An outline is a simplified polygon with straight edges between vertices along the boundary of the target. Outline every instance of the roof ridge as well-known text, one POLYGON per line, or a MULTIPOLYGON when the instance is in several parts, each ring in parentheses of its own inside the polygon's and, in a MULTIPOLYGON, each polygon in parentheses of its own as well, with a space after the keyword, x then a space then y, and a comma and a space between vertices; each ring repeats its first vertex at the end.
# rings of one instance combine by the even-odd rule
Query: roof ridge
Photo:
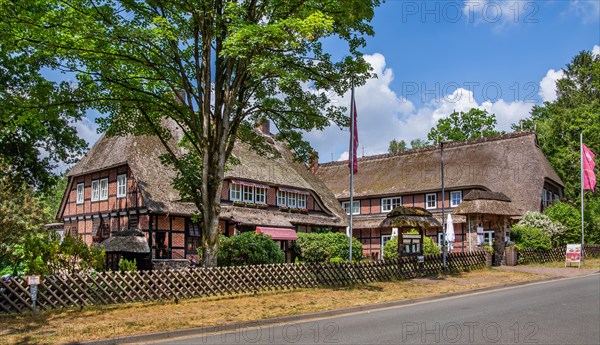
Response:
MULTIPOLYGON (((494 141, 506 140, 531 135, 536 135, 535 131, 517 131, 488 137, 484 137, 458 142, 447 142, 445 145, 446 148, 454 148, 459 147, 494 141)), ((437 146, 430 146, 423 148, 411 149, 396 153, 387 153, 368 156, 361 157, 356 160, 359 162, 363 162, 381 159, 391 158, 418 153, 433 151, 437 150, 440 148, 437 146)), ((348 160, 342 160, 340 161, 333 161, 319 164, 319 167, 326 167, 347 164, 348 160)))

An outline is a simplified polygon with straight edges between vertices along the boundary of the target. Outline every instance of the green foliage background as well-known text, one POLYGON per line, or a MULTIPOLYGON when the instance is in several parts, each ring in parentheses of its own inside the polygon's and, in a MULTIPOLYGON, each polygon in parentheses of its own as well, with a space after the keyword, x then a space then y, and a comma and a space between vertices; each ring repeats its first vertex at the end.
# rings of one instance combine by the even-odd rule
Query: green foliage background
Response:
POLYGON ((229 237, 222 235, 219 236, 218 259, 218 266, 236 266, 245 265, 268 264, 283 263, 285 258, 283 252, 271 237, 253 232, 245 232, 238 235, 229 237))
MULTIPOLYGON (((349 240, 345 233, 338 232, 328 232, 324 233, 298 233, 298 240, 294 242, 293 250, 296 254, 299 261, 308 262, 328 262, 334 259, 334 261, 339 259, 344 260, 348 260, 349 254, 349 240)), ((353 261, 359 261, 362 257, 362 244, 356 238, 352 238, 352 253, 353 261)))
MULTIPOLYGON (((398 236, 397 236, 386 242, 384 246, 384 259, 389 260, 393 260, 398 258, 398 236)), ((440 247, 429 237, 425 235, 423 246, 423 255, 431 255, 440 254, 440 247)))

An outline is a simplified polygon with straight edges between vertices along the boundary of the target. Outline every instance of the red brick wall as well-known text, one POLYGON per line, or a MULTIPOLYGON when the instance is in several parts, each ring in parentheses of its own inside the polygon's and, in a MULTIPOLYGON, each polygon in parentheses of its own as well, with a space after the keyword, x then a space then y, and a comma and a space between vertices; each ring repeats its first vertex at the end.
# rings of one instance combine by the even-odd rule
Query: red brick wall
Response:
POLYGON ((376 199, 371 199, 371 208, 370 212, 373 213, 381 213, 381 199, 379 198, 374 198, 376 199))
POLYGON ((126 165, 97 172, 81 176, 74 177, 72 181, 70 190, 66 191, 67 199, 66 197, 64 211, 60 218, 82 215, 107 212, 122 211, 137 207, 143 207, 143 202, 141 194, 137 191, 135 179, 126 165), (100 201, 91 202, 92 187, 91 189, 92 180, 102 179, 103 178, 109 178, 108 193, 108 199, 100 201), (117 183, 116 179, 119 174, 128 174, 127 187, 127 197, 123 198, 117 198, 117 183), (84 201, 81 205, 76 203, 77 197, 77 185, 84 182, 84 201))
POLYGON ((277 205, 277 199, 276 201, 277 192, 275 188, 268 188, 267 193, 267 204, 270 205, 277 205))
POLYGON ((370 201, 369 199, 365 199, 363 200, 359 200, 360 202, 360 214, 371 214, 370 201))
POLYGON ((230 182, 227 180, 226 179, 223 183, 221 194, 221 200, 226 201, 224 200, 229 200, 229 186, 230 182))

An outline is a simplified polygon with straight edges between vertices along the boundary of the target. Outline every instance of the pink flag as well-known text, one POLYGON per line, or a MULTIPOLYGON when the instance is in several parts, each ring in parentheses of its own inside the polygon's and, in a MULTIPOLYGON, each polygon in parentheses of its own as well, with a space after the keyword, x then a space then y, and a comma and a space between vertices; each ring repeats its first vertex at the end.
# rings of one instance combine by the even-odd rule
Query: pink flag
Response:
POLYGON ((352 159, 348 163, 348 167, 350 167, 351 161, 353 162, 353 173, 356 174, 358 170, 357 157, 358 138, 357 119, 357 114, 355 101, 354 100, 354 104, 352 104, 354 111, 353 110, 353 115, 351 120, 353 123, 353 133, 351 133, 351 150, 350 154, 352 155, 352 159))
POLYGON ((596 185, 596 177, 594 171, 595 166, 594 157, 595 157, 594 153, 585 146, 585 144, 582 144, 583 164, 583 186, 584 190, 594 190, 596 185))

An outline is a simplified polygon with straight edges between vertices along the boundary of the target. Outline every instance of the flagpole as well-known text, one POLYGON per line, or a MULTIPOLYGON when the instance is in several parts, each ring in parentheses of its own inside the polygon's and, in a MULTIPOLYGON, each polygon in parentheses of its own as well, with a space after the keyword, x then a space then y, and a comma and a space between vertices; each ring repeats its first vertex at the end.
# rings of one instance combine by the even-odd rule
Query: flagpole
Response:
POLYGON ((354 87, 352 84, 351 95, 350 118, 350 150, 349 154, 350 164, 350 204, 349 211, 350 209, 349 226, 349 261, 352 262, 352 248, 353 226, 353 204, 354 174, 354 143, 355 121, 354 121, 356 114, 354 113, 355 109, 355 96, 354 87))
POLYGON ((580 153, 581 175, 581 259, 584 260, 584 169, 583 146, 583 135, 584 134, 580 133, 580 153))

